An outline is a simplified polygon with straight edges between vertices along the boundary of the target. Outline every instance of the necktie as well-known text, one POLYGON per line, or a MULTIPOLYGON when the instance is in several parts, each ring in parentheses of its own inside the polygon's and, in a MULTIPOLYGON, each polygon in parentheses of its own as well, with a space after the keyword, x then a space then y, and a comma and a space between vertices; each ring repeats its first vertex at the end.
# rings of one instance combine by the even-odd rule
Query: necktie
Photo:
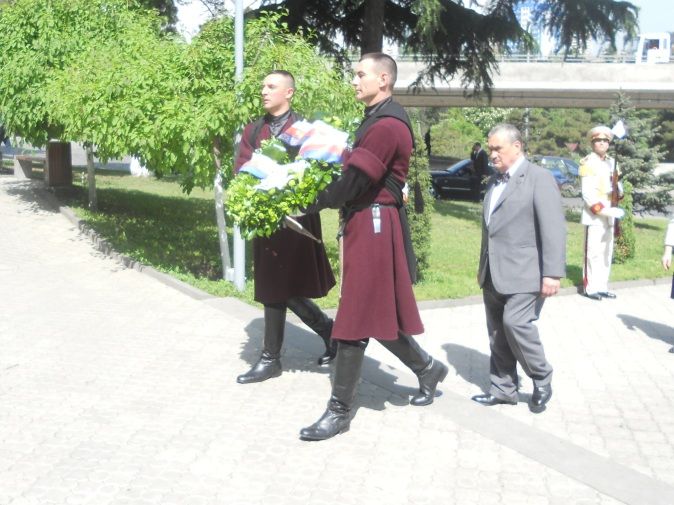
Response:
POLYGON ((506 172, 507 173, 501 173, 497 174, 496 179, 496 183, 499 184, 503 183, 507 183, 510 177, 510 174, 506 172))

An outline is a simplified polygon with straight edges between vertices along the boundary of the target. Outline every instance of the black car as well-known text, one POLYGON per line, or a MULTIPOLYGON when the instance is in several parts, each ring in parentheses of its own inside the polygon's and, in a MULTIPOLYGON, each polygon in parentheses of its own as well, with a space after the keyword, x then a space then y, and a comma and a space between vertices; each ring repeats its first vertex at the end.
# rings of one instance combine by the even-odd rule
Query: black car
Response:
MULTIPOLYGON (((484 197, 486 178, 478 175, 473 172, 473 162, 469 158, 458 162, 443 170, 436 170, 430 171, 431 181, 430 194, 436 198, 454 196, 468 198, 478 201, 484 197)), ((487 176, 493 173, 494 169, 490 167, 490 172, 487 176)))

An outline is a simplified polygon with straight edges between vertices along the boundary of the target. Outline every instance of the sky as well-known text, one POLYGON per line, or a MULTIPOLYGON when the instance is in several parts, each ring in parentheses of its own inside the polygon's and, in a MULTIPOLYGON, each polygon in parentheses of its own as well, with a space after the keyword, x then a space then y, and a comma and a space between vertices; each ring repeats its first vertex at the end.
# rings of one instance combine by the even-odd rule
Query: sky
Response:
POLYGON ((670 32, 674 31, 674 18, 672 0, 627 0, 640 8, 639 17, 639 22, 640 32, 670 32))
POLYGON ((180 33, 188 40, 198 33, 200 25, 209 18, 208 10, 197 0, 192 0, 192 2, 184 5, 178 4, 178 25, 177 27, 180 33))
MULTIPOLYGON (((640 32, 667 32, 674 31, 674 18, 672 0, 631 0, 629 1, 640 8, 639 20, 640 32)), ((184 35, 189 39, 198 32, 199 25, 208 19, 208 12, 198 0, 192 0, 192 2, 186 5, 179 5, 179 27, 184 35)), ((246 6, 250 1, 243 1, 246 6)))

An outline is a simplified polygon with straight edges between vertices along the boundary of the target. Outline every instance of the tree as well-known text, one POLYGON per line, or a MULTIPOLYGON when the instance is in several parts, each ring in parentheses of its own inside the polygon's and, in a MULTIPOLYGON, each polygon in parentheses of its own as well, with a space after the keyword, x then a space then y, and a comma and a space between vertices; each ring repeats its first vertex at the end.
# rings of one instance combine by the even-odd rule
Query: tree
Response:
POLYGON ((619 224, 620 233, 615 237, 613 263, 625 263, 628 259, 633 258, 636 252, 636 243, 635 228, 633 210, 633 188, 629 181, 624 181, 624 195, 623 199, 620 203, 620 207, 625 211, 625 215, 619 224))
POLYGON ((670 110, 660 110, 657 114, 657 122, 660 127, 659 131, 655 133, 654 142, 655 144, 663 146, 665 150, 665 160, 669 162, 674 162, 674 111, 670 110))
POLYGON ((121 39, 94 46, 60 73, 48 89, 53 107, 70 137, 96 144, 98 157, 106 159, 133 153, 158 174, 176 173, 181 174, 184 188, 189 191, 194 185, 209 186, 220 167, 230 179, 235 137, 238 130, 261 112, 259 93, 261 80, 271 69, 283 67, 295 74, 298 90, 293 107, 308 118, 325 111, 348 119, 357 116, 359 110, 350 87, 328 61, 318 56, 309 42, 297 35, 291 35, 275 16, 264 16, 246 24, 245 76, 241 83, 235 82, 233 20, 225 17, 208 23, 189 45, 173 37, 158 34, 150 22, 139 20, 120 29, 121 39))
MULTIPOLYGON (((252 11, 251 16, 265 12, 281 12, 291 31, 314 30, 321 51, 345 58, 345 52, 341 40, 349 48, 359 48, 362 53, 382 50, 384 38, 398 44, 403 50, 424 62, 426 66, 416 84, 421 84, 435 78, 446 79, 461 73, 464 85, 478 91, 488 91, 492 84, 491 75, 497 66, 497 51, 506 51, 510 44, 518 44, 526 48, 533 48, 532 36, 519 24, 514 11, 520 0, 503 0, 489 3, 482 13, 450 0, 262 0, 260 7, 252 11)), ((632 3, 612 0, 587 1, 567 0, 539 0, 536 4, 532 26, 547 28, 558 42, 558 50, 567 52, 572 48, 585 49, 589 40, 606 40, 613 48, 618 31, 624 30, 630 36, 636 32, 637 9, 632 3)))
POLYGON ((447 109, 447 110, 440 115, 440 121, 431 127, 431 134, 433 154, 439 156, 451 157, 460 159, 469 157, 471 148, 476 141, 483 142, 483 133, 478 126, 468 121, 460 108, 447 109))
POLYGON ((62 139, 63 126, 52 117, 49 107, 48 84, 54 78, 54 74, 70 65, 90 47, 104 43, 122 32, 133 2, 125 0, 17 0, 0 10, 0 45, 3 49, 3 56, 0 62, 0 108, 8 129, 36 146, 45 146, 49 139, 62 139))
MULTIPOLYGON (((226 181, 231 178, 236 135, 243 125, 261 113, 260 86, 263 77, 272 69, 282 68, 295 74, 298 91, 295 95, 294 109, 309 118, 326 111, 348 121, 359 115, 360 109, 348 84, 327 59, 318 56, 311 44, 300 36, 291 34, 274 14, 249 21, 246 25, 245 75, 241 83, 235 80, 234 55, 234 22, 227 17, 208 22, 190 44, 169 35, 158 33, 153 24, 140 19, 120 29, 120 40, 98 44, 56 75, 49 87, 51 105, 69 137, 95 144, 99 158, 106 159, 127 154, 136 155, 158 175, 169 173, 181 174, 183 189, 190 191, 195 185, 207 187, 220 175, 226 181)), ((221 236, 227 238, 222 219, 221 236)))
POLYGON ((590 151, 586 139, 587 132, 593 124, 593 115, 591 110, 583 109, 551 109, 534 108, 530 109, 514 109, 508 119, 520 129, 525 137, 526 152, 532 155, 553 155, 571 157, 570 145, 580 148, 579 153, 586 153, 590 151))
POLYGON ((659 145, 654 145, 653 139, 659 130, 655 114, 651 111, 635 109, 625 94, 619 93, 616 101, 609 109, 609 124, 613 125, 620 119, 626 124, 627 136, 622 139, 614 139, 615 147, 615 156, 620 167, 623 179, 634 187, 633 198, 634 205, 638 211, 654 211, 665 213, 667 206, 672 204, 671 191, 674 187, 655 175, 654 170, 663 156, 664 148, 659 145))
POLYGON ((165 21, 164 26, 172 32, 173 27, 177 21, 177 8, 173 0, 137 0, 140 6, 146 9, 154 9, 165 21))

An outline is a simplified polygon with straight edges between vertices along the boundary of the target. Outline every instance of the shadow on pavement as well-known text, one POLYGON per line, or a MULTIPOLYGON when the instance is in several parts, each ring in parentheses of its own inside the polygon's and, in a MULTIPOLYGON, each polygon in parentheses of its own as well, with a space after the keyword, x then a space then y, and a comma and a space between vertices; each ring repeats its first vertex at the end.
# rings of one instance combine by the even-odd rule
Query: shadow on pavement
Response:
POLYGON ((442 346, 447 356, 447 362, 454 368, 456 372, 464 381, 475 385, 484 391, 488 391, 490 386, 489 373, 489 367, 490 357, 474 349, 455 344, 447 343, 442 346))
POLYGON ((8 195, 18 197, 33 213, 44 212, 59 213, 59 208, 38 195, 38 184, 42 184, 38 181, 28 180, 18 180, 11 177, 3 178, 4 186, 8 195))
MULTIPOLYGON (((400 384, 398 376, 381 369, 379 361, 369 358, 366 354, 363 366, 362 378, 368 382, 360 383, 354 409, 355 413, 361 407, 376 410, 384 410, 387 403, 399 406, 408 405, 410 397, 417 392, 417 389, 400 384), (380 389, 373 388, 367 383, 372 383, 387 392, 382 394, 380 389), (373 389, 377 394, 372 394, 373 389)), ((316 361, 324 351, 323 341, 315 334, 290 323, 286 323, 284 341, 281 353, 281 361, 284 372, 308 372, 331 376, 332 366, 319 366, 316 361)), ((246 363, 237 374, 244 373, 257 361, 262 350, 262 343, 264 327, 264 318, 255 318, 245 328, 248 338, 241 346, 240 356, 246 363)), ((328 398, 317 398, 317 403, 327 402, 328 398)))
MULTIPOLYGON (((316 361, 324 351, 324 346, 322 340, 312 332, 306 331, 290 323, 286 322, 284 340, 281 352, 281 363, 284 371, 292 371, 313 372, 323 374, 328 374, 331 368, 318 366, 316 361), (295 352, 298 348, 301 352, 295 352)), ((244 373, 257 362, 262 351, 263 342, 264 318, 255 318, 245 328, 248 338, 242 345, 240 356, 247 364, 248 368, 240 370, 236 375, 244 373)))
POLYGON ((625 314, 618 314, 618 316, 629 330, 640 330, 648 336, 648 337, 660 340, 669 345, 674 345, 674 328, 668 325, 647 320, 625 314))

